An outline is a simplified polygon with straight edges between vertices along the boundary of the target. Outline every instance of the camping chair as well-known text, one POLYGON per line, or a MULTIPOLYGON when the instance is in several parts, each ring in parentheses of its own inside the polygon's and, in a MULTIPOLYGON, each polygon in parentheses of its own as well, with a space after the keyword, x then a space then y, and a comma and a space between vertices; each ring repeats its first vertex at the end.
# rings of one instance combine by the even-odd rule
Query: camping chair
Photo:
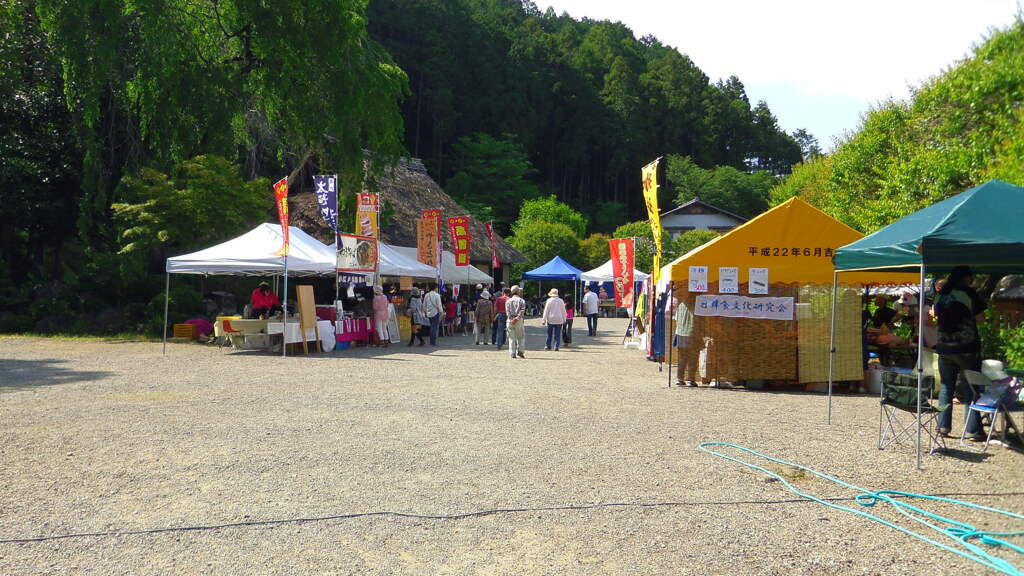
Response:
POLYGON ((982 396, 972 401, 968 408, 969 412, 979 412, 979 418, 986 414, 990 416, 989 430, 985 443, 979 450, 965 443, 967 424, 966 418, 960 441, 961 445, 970 450, 982 453, 986 451, 996 430, 1000 414, 1003 421, 1003 427, 1000 440, 1006 445, 1008 433, 1012 429, 1016 435, 1018 441, 1024 444, 1024 435, 1010 416, 1010 409, 1014 404, 1024 384, 1020 379, 1015 378, 1007 382, 992 382, 981 372, 969 370, 964 370, 965 377, 969 385, 984 388, 984 392, 982 396))
MULTIPOLYGON (((880 450, 901 444, 907 440, 914 442, 917 422, 918 398, 918 388, 915 380, 910 386, 910 379, 898 378, 899 374, 892 372, 883 373, 880 401, 880 417, 878 446, 880 450)), ((946 445, 938 427, 938 419, 942 407, 936 407, 932 402, 933 385, 928 377, 920 390, 921 412, 921 421, 922 431, 929 437, 929 454, 945 449, 946 445)))
POLYGON ((237 335, 241 335, 242 331, 238 329, 233 328, 230 320, 225 318, 221 320, 222 326, 222 331, 224 334, 224 341, 225 345, 235 346, 231 336, 237 335))

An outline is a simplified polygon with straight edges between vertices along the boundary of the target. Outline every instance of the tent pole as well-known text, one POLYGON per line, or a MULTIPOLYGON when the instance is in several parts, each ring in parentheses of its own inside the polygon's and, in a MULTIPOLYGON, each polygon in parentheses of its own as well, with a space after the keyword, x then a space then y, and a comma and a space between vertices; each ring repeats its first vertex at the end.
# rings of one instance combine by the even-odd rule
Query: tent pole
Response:
POLYGON ((669 287, 669 311, 668 332, 666 336, 668 343, 668 387, 672 387, 672 373, 673 367, 672 358, 672 354, 674 346, 674 299, 674 282, 670 282, 669 287))
POLYGON ((165 304, 163 330, 163 355, 166 355, 167 329, 168 323, 169 301, 169 272, 165 272, 166 277, 165 292, 165 304))
POLYGON ((828 382, 828 405, 827 424, 831 424, 832 410, 833 376, 836 348, 835 349, 836 327, 836 318, 837 296, 838 276, 839 270, 834 271, 831 307, 831 315, 829 357, 828 382))
POLYGON ((921 394, 923 387, 923 366, 924 350, 923 345, 924 341, 923 337, 924 333, 924 316, 923 312, 924 308, 925 284, 925 266, 922 255, 922 261, 920 275, 920 290, 918 300, 918 340, 917 379, 918 388, 917 393, 917 468, 922 470, 921 445, 922 419, 922 409, 921 394))
MULTIPOLYGON (((287 250, 284 257, 284 271, 283 286, 284 286, 282 303, 283 317, 282 340, 282 357, 286 357, 288 314, 287 300, 288 278, 288 261, 287 250)), ((304 333, 300 337, 305 338, 304 333)))

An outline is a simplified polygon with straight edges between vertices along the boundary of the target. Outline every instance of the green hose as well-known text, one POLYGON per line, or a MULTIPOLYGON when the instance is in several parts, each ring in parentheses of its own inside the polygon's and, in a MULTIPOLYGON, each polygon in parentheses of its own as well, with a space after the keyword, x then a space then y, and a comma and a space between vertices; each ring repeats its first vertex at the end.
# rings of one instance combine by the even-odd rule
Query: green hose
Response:
POLYGON ((969 524, 929 512, 906 501, 915 499, 936 501, 994 513, 1016 519, 1024 519, 1024 515, 955 499, 891 490, 870 491, 801 465, 771 457, 740 445, 724 442, 706 442, 699 445, 699 449, 713 455, 760 471, 783 483, 790 491, 801 497, 832 508, 852 513, 889 527, 971 560, 999 572, 1013 576, 1024 576, 1023 572, 1010 562, 988 552, 992 548, 1002 548, 1024 555, 1024 547, 1008 542, 1004 538, 1024 535, 1024 531, 1000 532, 983 531, 969 524), (710 447, 722 447, 737 450, 765 460, 798 469, 859 493, 854 499, 861 507, 868 508, 880 503, 889 504, 906 517, 930 529, 943 539, 953 540, 958 546, 936 540, 926 534, 919 533, 859 509, 830 502, 800 491, 781 475, 764 467, 715 450, 710 447), (989 548, 982 547, 973 540, 989 548))

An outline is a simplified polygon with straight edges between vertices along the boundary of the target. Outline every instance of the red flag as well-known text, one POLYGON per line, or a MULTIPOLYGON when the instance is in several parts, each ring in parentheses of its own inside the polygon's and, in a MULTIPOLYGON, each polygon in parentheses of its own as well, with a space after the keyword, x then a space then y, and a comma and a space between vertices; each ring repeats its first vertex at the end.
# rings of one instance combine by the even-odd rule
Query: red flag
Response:
POLYGON ((283 256, 287 256, 290 244, 288 202, 288 177, 281 179, 273 185, 274 195, 283 236, 283 244, 281 249, 275 254, 283 256))
POLYGON ((449 230, 452 240, 453 250, 456 261, 456 266, 468 266, 470 262, 470 243, 469 220, 469 216, 461 216, 448 218, 449 230))
POLYGON ((609 242, 613 270, 616 301, 616 307, 632 308, 634 297, 634 243, 632 238, 627 239, 614 239, 609 242))
POLYGON ((485 225, 486 229, 490 242, 491 246, 492 258, 492 268, 500 268, 501 264, 497 254, 496 247, 496 242, 495 235, 493 229, 492 222, 487 222, 485 225))

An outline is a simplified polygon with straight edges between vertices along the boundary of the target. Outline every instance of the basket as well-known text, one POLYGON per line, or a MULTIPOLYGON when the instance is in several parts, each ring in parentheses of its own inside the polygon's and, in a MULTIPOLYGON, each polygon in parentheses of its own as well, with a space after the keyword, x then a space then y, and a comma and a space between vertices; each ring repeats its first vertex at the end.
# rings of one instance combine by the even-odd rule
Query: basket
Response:
POLYGON ((198 339, 197 327, 195 325, 182 323, 182 324, 173 324, 173 338, 182 338, 194 340, 198 339))

